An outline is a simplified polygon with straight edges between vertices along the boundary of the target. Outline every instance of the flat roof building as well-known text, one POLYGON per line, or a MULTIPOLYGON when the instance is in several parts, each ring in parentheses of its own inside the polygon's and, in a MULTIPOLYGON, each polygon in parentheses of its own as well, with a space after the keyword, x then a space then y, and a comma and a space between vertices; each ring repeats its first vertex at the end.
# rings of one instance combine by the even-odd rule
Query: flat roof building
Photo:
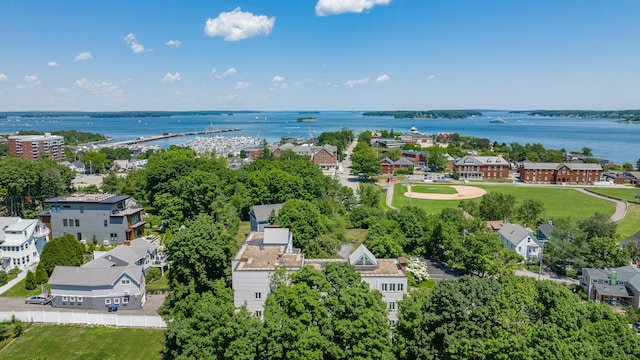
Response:
POLYGON ((56 160, 65 160, 66 158, 64 150, 64 138, 61 136, 45 133, 45 135, 18 135, 9 137, 9 151, 12 156, 16 157, 20 157, 27 160, 38 160, 48 158, 56 160))

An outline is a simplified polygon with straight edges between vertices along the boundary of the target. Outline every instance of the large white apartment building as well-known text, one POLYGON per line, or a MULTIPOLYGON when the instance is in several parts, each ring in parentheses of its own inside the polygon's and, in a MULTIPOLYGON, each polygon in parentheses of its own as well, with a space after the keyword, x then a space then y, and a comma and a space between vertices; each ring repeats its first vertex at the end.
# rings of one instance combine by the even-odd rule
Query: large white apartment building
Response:
POLYGON ((46 242, 47 242, 50 231, 42 222, 36 219, 23 219, 19 217, 0 217, 0 270, 4 271, 8 271, 15 267, 21 270, 27 270, 39 262, 40 255, 46 242))
POLYGON ((319 270, 323 269, 326 263, 333 262, 348 262, 355 266, 356 270, 361 274, 362 280, 369 284, 370 288, 381 292, 383 300, 387 303, 390 321, 397 321, 398 317, 397 303, 407 291, 407 283, 406 270, 398 259, 378 259, 363 245, 354 251, 348 259, 306 259, 299 249, 293 249, 293 238, 288 228, 265 227, 264 232, 251 232, 232 261, 232 279, 234 294, 234 305, 238 308, 244 305, 258 317, 262 317, 266 298, 270 292, 270 283, 271 277, 277 268, 283 268, 290 272, 299 271, 304 265, 309 265, 319 270))

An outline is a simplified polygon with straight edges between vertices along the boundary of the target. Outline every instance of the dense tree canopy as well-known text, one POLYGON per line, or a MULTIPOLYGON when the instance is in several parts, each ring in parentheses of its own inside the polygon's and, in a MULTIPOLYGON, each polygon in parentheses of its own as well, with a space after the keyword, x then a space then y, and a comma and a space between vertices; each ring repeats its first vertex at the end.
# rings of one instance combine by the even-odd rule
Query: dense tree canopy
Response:
POLYGON ((45 244, 41 254, 39 267, 40 265, 46 270, 47 276, 50 276, 56 266, 79 266, 83 264, 84 247, 72 234, 67 234, 61 237, 55 238, 45 244))

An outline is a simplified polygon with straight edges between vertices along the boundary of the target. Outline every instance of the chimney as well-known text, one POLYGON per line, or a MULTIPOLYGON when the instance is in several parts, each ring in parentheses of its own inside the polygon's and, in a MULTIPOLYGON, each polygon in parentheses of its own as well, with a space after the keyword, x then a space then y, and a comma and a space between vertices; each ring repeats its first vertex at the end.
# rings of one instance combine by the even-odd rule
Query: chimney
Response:
POLYGON ((129 240, 125 240, 123 243, 123 245, 129 246, 131 245, 131 241, 129 240))

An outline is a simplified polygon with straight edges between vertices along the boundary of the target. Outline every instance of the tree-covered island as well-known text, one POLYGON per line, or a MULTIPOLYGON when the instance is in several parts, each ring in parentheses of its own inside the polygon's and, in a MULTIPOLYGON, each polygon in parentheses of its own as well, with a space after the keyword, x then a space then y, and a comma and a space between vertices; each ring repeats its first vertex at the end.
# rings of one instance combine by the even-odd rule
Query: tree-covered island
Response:
POLYGON ((428 111, 374 111, 364 112, 362 116, 392 116, 398 119, 462 119, 474 116, 482 116, 481 112, 473 110, 430 110, 428 111))
POLYGON ((526 114, 536 116, 558 117, 577 118, 602 119, 619 119, 618 122, 629 123, 640 123, 640 110, 622 110, 602 111, 580 110, 537 110, 533 111, 511 111, 511 113, 526 114))

